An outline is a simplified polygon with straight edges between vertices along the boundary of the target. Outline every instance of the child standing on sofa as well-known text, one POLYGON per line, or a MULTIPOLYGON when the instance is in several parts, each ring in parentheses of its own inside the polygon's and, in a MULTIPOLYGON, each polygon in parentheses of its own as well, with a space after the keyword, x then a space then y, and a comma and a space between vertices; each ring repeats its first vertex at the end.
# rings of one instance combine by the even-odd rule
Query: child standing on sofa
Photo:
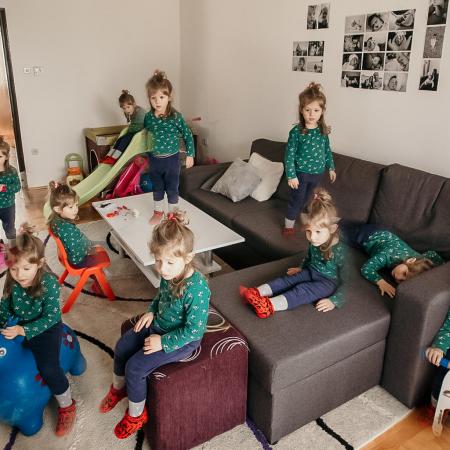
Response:
POLYGON ((248 304, 252 306, 259 318, 266 318, 278 311, 294 309, 301 305, 308 304, 318 301, 316 310, 326 312, 343 305, 342 294, 336 292, 340 279, 340 271, 344 262, 344 249, 339 239, 336 210, 329 193, 322 189, 317 189, 308 209, 308 213, 302 218, 307 238, 310 243, 307 255, 301 266, 287 269, 287 275, 273 280, 255 288, 246 288, 241 286, 240 293, 248 304))
POLYGON ((44 245, 41 240, 33 236, 31 228, 26 224, 22 224, 15 246, 8 249, 6 254, 8 267, 3 296, 0 302, 0 326, 5 324, 9 317, 14 316, 18 317, 18 324, 1 329, 1 334, 7 339, 13 339, 18 336, 24 336, 23 345, 31 350, 35 359, 40 374, 59 404, 57 424, 55 434, 62 437, 70 432, 75 422, 76 410, 75 402, 72 398, 69 382, 59 362, 59 356, 62 328, 60 304, 60 286, 56 277, 45 270, 44 245))
POLYGON ((370 282, 377 285, 382 295, 386 294, 391 298, 395 297, 396 289, 380 276, 379 271, 385 268, 391 269, 391 274, 397 283, 407 280, 444 262, 437 252, 430 250, 421 254, 412 249, 408 244, 382 226, 371 224, 363 224, 342 220, 338 223, 341 230, 341 239, 346 244, 364 251, 370 257, 361 268, 362 275, 370 282))
POLYGON ((118 98, 120 108, 122 109, 126 118, 128 125, 126 133, 118 138, 103 160, 99 162, 112 165, 119 159, 130 143, 135 134, 142 130, 144 127, 144 120, 146 112, 143 108, 137 105, 133 95, 130 94, 128 90, 122 90, 122 94, 118 98))
POLYGON ((187 358, 199 346, 207 325, 210 292, 207 281, 193 266, 194 235, 188 227, 183 213, 176 211, 170 213, 153 231, 150 249, 155 257, 155 266, 161 277, 159 292, 150 305, 148 311, 137 322, 133 329, 126 332, 116 344, 114 360, 113 383, 100 405, 100 412, 105 413, 113 409, 120 400, 128 396, 128 408, 123 418, 116 426, 114 432, 119 439, 127 438, 138 430, 148 419, 145 405, 147 396, 147 376, 160 366, 187 358))
POLYGON ((156 70, 154 74, 148 81, 146 86, 151 107, 151 111, 146 114, 144 122, 145 129, 153 134, 154 146, 150 153, 150 177, 153 184, 154 213, 150 220, 150 225, 156 225, 162 220, 164 208, 164 194, 167 193, 169 211, 174 211, 178 206, 179 195, 178 194, 180 167, 179 152, 179 140, 180 136, 184 139, 186 150, 186 168, 192 167, 194 163, 194 145, 193 136, 183 117, 172 105, 172 85, 163 71, 156 70))
POLYGON ((11 246, 15 245, 16 232, 15 227, 15 194, 20 191, 21 187, 20 180, 18 175, 16 169, 9 164, 10 152, 10 145, 4 140, 3 136, 0 136, 0 217, 9 245, 11 246))
POLYGON ((437 366, 438 370, 433 383, 431 398, 431 402, 432 408, 436 408, 442 384, 445 377, 449 369, 439 365, 444 355, 446 359, 450 359, 450 310, 449 310, 445 321, 432 343, 431 347, 427 349, 426 356, 429 362, 437 366))
POLYGON ((291 129, 286 147, 284 163, 286 176, 290 190, 288 205, 283 232, 285 236, 293 235, 295 220, 307 204, 314 190, 321 181, 324 171, 328 169, 330 179, 333 183, 337 177, 334 168, 334 163, 328 136, 330 132, 325 122, 324 115, 326 107, 326 98, 319 84, 313 82, 299 94, 299 114, 300 122, 291 129))

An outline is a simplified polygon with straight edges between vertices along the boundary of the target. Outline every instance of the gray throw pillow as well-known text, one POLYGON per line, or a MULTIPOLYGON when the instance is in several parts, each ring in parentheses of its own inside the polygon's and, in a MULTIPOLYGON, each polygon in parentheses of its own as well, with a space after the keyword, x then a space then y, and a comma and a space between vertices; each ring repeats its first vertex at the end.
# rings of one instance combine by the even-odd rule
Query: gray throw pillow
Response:
POLYGON ((242 200, 251 194, 261 181, 261 178, 253 167, 239 158, 237 158, 219 180, 214 185, 211 190, 212 192, 219 193, 229 198, 234 202, 242 200))

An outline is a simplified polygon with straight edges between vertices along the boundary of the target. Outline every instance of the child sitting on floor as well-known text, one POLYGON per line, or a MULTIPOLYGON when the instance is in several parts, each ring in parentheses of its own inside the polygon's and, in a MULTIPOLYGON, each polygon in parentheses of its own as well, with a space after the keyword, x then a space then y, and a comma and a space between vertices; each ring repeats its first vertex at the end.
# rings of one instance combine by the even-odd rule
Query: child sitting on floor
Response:
POLYGON ((183 213, 176 211, 168 215, 153 231, 150 249, 155 257, 155 266, 161 277, 159 292, 150 305, 148 312, 141 316, 134 328, 125 333, 117 342, 114 355, 113 383, 100 405, 100 412, 105 413, 113 409, 120 400, 128 396, 128 408, 123 418, 116 426, 114 432, 119 439, 127 438, 138 430, 148 419, 145 405, 147 397, 147 376, 160 366, 187 358, 199 346, 207 325, 210 292, 207 281, 194 267, 192 263, 193 258, 194 238, 192 231, 188 227, 183 213))
POLYGON ((307 239, 310 243, 307 256, 300 267, 289 268, 286 276, 275 279, 256 288, 246 288, 241 285, 240 292, 246 302, 250 304, 259 318, 266 318, 278 311, 293 309, 304 304, 309 304, 317 301, 316 310, 326 312, 343 305, 342 299, 339 293, 335 294, 339 284, 340 277, 339 273, 344 261, 344 249, 339 239, 336 210, 332 202, 330 194, 322 189, 317 189, 309 206, 307 214, 302 217, 307 239))

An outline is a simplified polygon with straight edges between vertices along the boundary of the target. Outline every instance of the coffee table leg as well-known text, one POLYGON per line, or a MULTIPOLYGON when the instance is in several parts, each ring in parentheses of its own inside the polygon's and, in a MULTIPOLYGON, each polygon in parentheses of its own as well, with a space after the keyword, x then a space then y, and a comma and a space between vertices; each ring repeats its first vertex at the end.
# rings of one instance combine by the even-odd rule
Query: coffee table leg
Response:
POLYGON ((201 255, 200 254, 202 262, 207 269, 213 265, 213 258, 212 251, 205 251, 207 252, 203 252, 201 255))

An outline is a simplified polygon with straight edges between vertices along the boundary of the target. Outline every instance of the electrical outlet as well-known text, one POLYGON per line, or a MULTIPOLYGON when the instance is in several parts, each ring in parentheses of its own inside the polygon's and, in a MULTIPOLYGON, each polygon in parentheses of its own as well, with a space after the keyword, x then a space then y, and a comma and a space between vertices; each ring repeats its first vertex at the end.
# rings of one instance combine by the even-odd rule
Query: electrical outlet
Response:
POLYGON ((31 151, 31 155, 36 156, 39 154, 39 149, 35 148, 32 148, 31 151))

